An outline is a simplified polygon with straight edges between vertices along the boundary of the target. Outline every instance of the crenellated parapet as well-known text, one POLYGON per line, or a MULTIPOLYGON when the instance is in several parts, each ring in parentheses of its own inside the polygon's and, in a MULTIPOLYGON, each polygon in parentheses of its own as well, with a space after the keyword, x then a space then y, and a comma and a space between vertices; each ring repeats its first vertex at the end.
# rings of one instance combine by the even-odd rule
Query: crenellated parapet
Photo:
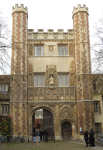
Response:
POLYGON ((24 12, 28 14, 28 8, 26 6, 25 9, 23 4, 22 3, 19 7, 18 4, 15 4, 15 8, 13 5, 12 9, 12 13, 17 12, 24 12))
POLYGON ((65 31, 62 29, 58 29, 57 32, 53 32, 55 31, 52 29, 48 29, 47 33, 46 31, 45 33, 43 29, 38 29, 38 32, 34 32, 34 30, 32 29, 28 29, 28 39, 40 40, 44 39, 42 40, 48 40, 52 39, 56 40, 60 39, 65 40, 72 39, 70 40, 74 39, 73 36, 73 30, 67 30, 67 32, 63 32, 65 31))
POLYGON ((73 9, 72 13, 73 15, 78 12, 87 12, 89 15, 88 6, 87 8, 85 4, 84 3, 82 8, 81 4, 78 4, 77 9, 75 6, 73 9))

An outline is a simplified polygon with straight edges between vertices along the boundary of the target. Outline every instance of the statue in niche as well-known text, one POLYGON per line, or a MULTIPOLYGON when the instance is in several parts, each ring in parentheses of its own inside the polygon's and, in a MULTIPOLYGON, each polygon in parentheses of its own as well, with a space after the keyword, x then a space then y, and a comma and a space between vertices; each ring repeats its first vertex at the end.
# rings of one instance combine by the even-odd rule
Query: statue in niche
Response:
POLYGON ((54 79, 52 75, 51 74, 50 81, 50 85, 54 85, 54 79))

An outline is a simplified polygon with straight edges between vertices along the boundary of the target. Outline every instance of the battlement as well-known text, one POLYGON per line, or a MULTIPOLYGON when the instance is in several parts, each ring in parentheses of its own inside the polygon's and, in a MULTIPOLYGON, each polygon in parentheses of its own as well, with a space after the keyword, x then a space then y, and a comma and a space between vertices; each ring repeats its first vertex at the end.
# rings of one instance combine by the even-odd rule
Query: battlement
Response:
POLYGON ((15 8, 13 5, 12 9, 12 13, 17 12, 24 12, 28 14, 28 8, 26 6, 25 9, 23 4, 22 3, 19 7, 18 4, 15 4, 15 8))
POLYGON ((52 29, 48 29, 47 32, 43 32, 45 31, 42 29, 38 29, 38 32, 34 32, 34 29, 28 29, 28 33, 36 33, 40 34, 38 33, 45 34, 50 34, 48 33, 55 34, 64 34, 69 33, 73 34, 73 29, 67 29, 67 33, 66 31, 65 33, 63 29, 58 29, 57 32, 53 32, 55 31, 52 29))
POLYGON ((43 39, 47 40, 52 39, 66 39, 64 40, 69 39, 73 39, 73 30, 71 29, 72 30, 67 30, 67 32, 63 32, 65 31, 62 29, 58 29, 57 32, 56 31, 55 33, 53 29, 48 29, 47 32, 43 32, 45 31, 42 29, 38 29, 38 32, 34 32, 34 30, 32 29, 28 29, 28 39, 36 39, 34 40, 43 39))
POLYGON ((88 6, 87 8, 85 4, 84 3, 82 8, 81 4, 78 4, 77 9, 75 6, 73 9, 72 14, 74 15, 76 13, 81 11, 82 13, 84 11, 88 13, 89 15, 88 6))

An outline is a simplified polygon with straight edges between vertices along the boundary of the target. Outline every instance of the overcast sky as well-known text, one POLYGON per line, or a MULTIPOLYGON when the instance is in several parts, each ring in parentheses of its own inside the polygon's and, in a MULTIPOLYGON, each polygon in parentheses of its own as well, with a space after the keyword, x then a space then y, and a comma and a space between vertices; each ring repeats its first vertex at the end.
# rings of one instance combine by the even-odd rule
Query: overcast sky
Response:
POLYGON ((84 3, 89 9, 89 21, 90 33, 91 37, 93 33, 94 32, 93 27, 98 21, 101 16, 103 9, 103 0, 91 1, 93 0, 0 0, 0 8, 4 15, 8 18, 8 22, 10 30, 11 30, 12 24, 12 16, 11 18, 12 11, 12 7, 16 5, 14 4, 23 4, 28 7, 28 28, 30 29, 34 29, 35 32, 37 32, 37 29, 44 29, 45 33, 47 30, 48 29, 54 29, 55 33, 57 30, 58 29, 64 29, 65 33, 67 30, 68 29, 73 29, 72 11, 74 6, 76 6, 79 4, 83 5, 84 3))

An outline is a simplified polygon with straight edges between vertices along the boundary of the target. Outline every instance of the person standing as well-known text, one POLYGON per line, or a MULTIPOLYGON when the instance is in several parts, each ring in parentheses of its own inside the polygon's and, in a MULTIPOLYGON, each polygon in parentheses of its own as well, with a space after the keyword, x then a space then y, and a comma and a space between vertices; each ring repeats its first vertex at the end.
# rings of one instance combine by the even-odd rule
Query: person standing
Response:
POLYGON ((91 129, 90 134, 90 144, 92 147, 96 146, 94 144, 94 133, 93 129, 91 129))
POLYGON ((38 144, 40 134, 39 127, 36 131, 36 136, 37 146, 38 144))
POLYGON ((48 143, 48 132, 46 128, 45 128, 44 132, 45 138, 45 142, 48 143))
POLYGON ((84 138, 86 143, 86 147, 88 147, 88 131, 86 130, 84 134, 84 138))

